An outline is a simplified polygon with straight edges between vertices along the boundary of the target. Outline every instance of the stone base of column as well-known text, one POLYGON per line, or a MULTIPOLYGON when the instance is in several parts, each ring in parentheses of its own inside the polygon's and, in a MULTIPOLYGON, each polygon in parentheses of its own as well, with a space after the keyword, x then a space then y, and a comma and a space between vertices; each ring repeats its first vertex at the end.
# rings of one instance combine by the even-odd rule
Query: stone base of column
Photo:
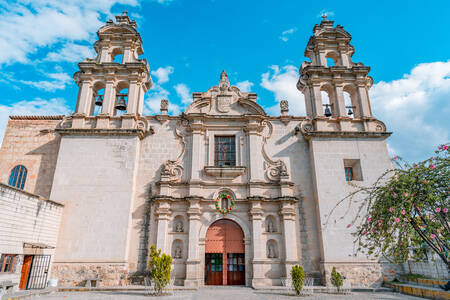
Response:
POLYGON ((186 262, 186 278, 184 282, 184 286, 189 287, 199 287, 201 282, 202 282, 200 275, 200 260, 196 259, 188 259, 186 262))

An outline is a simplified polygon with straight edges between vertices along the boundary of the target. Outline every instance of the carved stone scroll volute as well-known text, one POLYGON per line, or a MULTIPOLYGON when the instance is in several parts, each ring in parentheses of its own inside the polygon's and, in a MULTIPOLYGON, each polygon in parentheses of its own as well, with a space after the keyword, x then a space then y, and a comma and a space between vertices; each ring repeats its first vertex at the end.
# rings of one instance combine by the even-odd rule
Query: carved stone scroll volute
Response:
POLYGON ((166 178, 171 182, 178 182, 182 179, 184 172, 184 168, 182 164, 183 159, 186 149, 186 143, 185 139, 186 133, 186 128, 188 124, 188 121, 184 119, 177 121, 175 129, 175 134, 181 142, 182 149, 176 160, 167 160, 163 165, 161 172, 161 179, 166 178))
POLYGON ((262 148, 262 152, 265 162, 264 161, 266 176, 271 181, 278 182, 282 179, 287 180, 289 179, 289 174, 287 170, 286 164, 281 159, 277 160, 272 160, 268 154, 267 155, 266 148, 267 140, 271 137, 273 130, 273 126, 270 121, 264 120, 260 123, 263 128, 262 133, 263 141, 262 148))

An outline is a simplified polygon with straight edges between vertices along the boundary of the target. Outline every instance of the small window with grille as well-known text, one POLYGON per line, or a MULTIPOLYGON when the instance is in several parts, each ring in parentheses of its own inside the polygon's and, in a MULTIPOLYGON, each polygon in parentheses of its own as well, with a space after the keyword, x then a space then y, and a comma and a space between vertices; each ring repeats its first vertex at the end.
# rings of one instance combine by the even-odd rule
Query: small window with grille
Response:
POLYGON ((24 186, 26 181, 27 173, 27 168, 22 165, 16 165, 11 171, 8 184, 13 187, 20 189, 24 189, 24 186))
POLYGON ((235 136, 215 136, 215 166, 236 166, 235 145, 235 136))
POLYGON ((0 273, 10 273, 14 272, 14 262, 15 264, 16 255, 10 254, 2 254, 0 260, 0 273))

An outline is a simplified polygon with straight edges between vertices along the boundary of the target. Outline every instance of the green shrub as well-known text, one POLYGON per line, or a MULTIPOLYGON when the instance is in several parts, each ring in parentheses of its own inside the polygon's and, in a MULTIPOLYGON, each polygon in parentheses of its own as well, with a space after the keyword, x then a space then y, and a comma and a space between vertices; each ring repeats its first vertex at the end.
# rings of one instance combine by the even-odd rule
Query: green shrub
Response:
POLYGON ((299 295, 303 287, 304 282, 305 278, 305 274, 302 267, 303 266, 295 265, 291 270, 292 286, 295 291, 297 295, 299 295))
POLYGON ((168 285, 170 281, 170 277, 172 260, 171 256, 163 253, 161 256, 161 250, 156 250, 155 246, 152 245, 150 249, 150 255, 149 268, 151 272, 151 275, 154 281, 155 287, 155 292, 161 296, 164 287, 168 285))
POLYGON ((335 267, 333 267, 331 274, 331 283, 336 287, 338 292, 340 292, 341 288, 343 284, 343 282, 342 275, 338 272, 337 272, 335 267))

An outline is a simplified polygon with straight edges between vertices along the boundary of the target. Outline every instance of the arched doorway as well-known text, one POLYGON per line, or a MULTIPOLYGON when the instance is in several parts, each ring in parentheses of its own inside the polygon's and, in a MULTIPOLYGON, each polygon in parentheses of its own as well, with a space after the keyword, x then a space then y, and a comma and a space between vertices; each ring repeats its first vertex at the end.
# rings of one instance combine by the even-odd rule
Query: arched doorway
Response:
POLYGON ((211 224, 206 233, 205 258, 205 285, 245 285, 245 257, 244 234, 240 226, 232 220, 226 219, 222 219, 211 224))

